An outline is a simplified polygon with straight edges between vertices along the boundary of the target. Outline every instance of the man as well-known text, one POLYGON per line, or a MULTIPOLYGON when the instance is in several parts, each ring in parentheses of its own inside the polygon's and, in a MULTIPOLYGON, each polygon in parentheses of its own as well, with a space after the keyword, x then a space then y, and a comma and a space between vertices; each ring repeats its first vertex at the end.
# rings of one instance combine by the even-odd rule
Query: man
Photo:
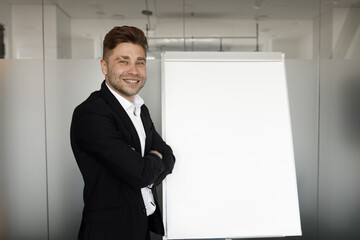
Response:
POLYGON ((146 79, 146 58, 147 40, 143 32, 135 27, 124 26, 113 28, 105 37, 103 44, 103 58, 101 62, 101 69, 105 77, 100 90, 91 94, 89 98, 77 107, 74 111, 71 128, 71 144, 76 160, 84 179, 84 207, 82 221, 79 233, 79 240, 91 240, 139 240, 150 239, 149 230, 164 236, 164 229, 156 192, 156 188, 167 175, 171 173, 175 162, 175 158, 170 147, 165 143, 155 129, 147 108, 138 93, 145 83, 146 79))

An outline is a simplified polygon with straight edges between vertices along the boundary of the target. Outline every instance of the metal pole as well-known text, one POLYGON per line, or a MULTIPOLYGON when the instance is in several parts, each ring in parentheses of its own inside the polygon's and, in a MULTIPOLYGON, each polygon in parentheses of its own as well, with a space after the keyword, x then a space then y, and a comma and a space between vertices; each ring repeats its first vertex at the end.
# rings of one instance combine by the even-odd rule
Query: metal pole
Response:
POLYGON ((258 53, 259 49, 259 23, 256 23, 256 50, 258 53))
POLYGON ((5 51, 4 36, 4 29, 5 31, 4 25, 0 24, 0 59, 4 59, 5 57, 5 51))

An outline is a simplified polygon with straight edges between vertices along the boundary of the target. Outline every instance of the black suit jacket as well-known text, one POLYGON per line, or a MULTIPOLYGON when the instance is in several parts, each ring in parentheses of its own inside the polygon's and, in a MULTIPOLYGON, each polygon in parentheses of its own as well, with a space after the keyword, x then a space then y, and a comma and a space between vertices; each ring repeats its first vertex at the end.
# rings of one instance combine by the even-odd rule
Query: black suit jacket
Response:
POLYGON ((74 111, 71 126, 71 144, 73 152, 85 183, 83 196, 84 202, 83 216, 78 239, 107 240, 140 240, 144 239, 148 228, 153 232, 163 235, 164 229, 155 187, 160 184, 165 177, 172 172, 175 160, 172 150, 162 139, 155 129, 147 108, 144 104, 141 109, 141 117, 146 134, 145 157, 141 157, 141 146, 136 130, 125 110, 103 82, 100 90, 91 94, 89 98, 77 107, 74 111), (155 213, 149 217, 147 217, 140 189, 152 183, 156 183, 152 189, 157 207, 155 213), (163 156, 162 160, 155 154, 148 154, 151 149, 159 151, 163 156))

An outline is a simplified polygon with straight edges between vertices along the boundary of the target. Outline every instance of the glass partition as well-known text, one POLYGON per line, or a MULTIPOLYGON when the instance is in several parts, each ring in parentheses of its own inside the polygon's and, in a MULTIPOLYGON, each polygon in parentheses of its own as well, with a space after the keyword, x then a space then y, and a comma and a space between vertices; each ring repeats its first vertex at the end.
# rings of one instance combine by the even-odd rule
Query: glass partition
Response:
POLYGON ((319 167, 320 171, 319 186, 319 239, 359 239, 360 231, 358 227, 360 223, 359 205, 360 197, 360 160, 359 142, 360 144, 359 119, 360 73, 359 67, 360 51, 360 1, 344 1, 330 2, 322 1, 321 28, 321 43, 320 80, 321 84, 320 93, 320 152, 319 167))
POLYGON ((0 51, 0 108, 0 239, 48 239, 47 173, 46 168, 47 163, 46 146, 46 130, 44 88, 43 43, 42 38, 43 32, 42 5, 40 0, 27 3, 0 1, 0 51))

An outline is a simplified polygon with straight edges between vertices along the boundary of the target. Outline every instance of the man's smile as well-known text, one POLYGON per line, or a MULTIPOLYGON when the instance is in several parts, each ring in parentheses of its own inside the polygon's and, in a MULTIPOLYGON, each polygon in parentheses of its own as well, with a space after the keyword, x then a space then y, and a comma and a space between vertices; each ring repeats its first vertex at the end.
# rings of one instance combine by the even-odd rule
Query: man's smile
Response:
POLYGON ((125 80, 123 77, 123 79, 127 85, 134 86, 138 85, 141 80, 139 79, 129 79, 125 78, 125 80))

